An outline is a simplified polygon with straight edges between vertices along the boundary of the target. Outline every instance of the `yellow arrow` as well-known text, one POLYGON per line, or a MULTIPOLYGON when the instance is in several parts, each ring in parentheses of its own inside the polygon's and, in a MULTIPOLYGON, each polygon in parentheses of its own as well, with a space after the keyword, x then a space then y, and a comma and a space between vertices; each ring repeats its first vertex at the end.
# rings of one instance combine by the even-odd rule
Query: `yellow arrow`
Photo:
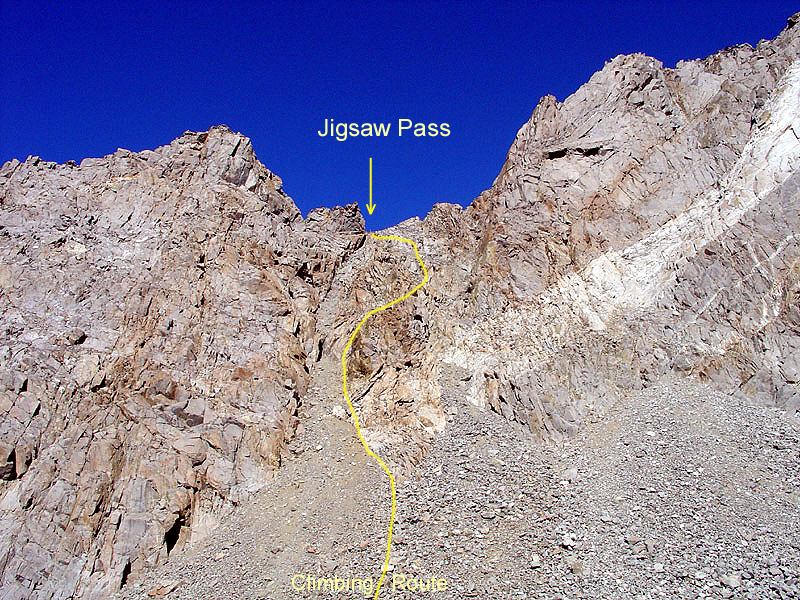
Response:
POLYGON ((370 215, 372 214, 375 208, 372 198, 373 194, 372 193, 372 159, 370 156, 369 163, 369 204, 367 205, 367 209, 370 215))

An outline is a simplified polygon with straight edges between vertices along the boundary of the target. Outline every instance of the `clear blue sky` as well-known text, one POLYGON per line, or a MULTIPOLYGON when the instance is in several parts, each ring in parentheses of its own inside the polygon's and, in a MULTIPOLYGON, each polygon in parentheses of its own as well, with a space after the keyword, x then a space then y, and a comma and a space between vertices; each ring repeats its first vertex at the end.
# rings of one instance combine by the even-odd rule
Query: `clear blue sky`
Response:
POLYGON ((369 156, 374 157, 375 214, 366 218, 369 229, 381 228, 414 215, 424 216, 435 201, 467 203, 491 184, 519 127, 528 119, 540 96, 551 93, 562 101, 615 54, 643 51, 671 66, 680 59, 702 57, 728 45, 775 37, 800 3, 775 0, 760 2, 425 2, 263 3, 194 3, 172 2, 44 3, 0 1, 0 162, 33 154, 57 162, 112 153, 117 147, 140 150, 165 144, 186 130, 204 130, 221 122, 249 136, 261 161, 284 179, 285 188, 304 213, 314 207, 367 201, 369 156), (446 138, 360 138, 339 142, 316 135, 324 120, 397 122, 398 118, 449 123, 453 134, 446 138))

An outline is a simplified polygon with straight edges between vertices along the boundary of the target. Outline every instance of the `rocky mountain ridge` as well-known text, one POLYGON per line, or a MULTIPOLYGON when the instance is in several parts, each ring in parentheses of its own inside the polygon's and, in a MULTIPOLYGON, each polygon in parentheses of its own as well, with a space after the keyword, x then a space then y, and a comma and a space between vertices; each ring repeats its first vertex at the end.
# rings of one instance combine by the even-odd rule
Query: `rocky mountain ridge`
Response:
MULTIPOLYGON (((413 255, 368 237, 357 205, 313 211, 303 218, 276 176, 258 161, 248 139, 222 126, 185 135, 153 151, 127 152, 61 165, 32 158, 0 168, 0 354, 3 368, 0 391, 0 582, 4 598, 102 598, 165 562, 173 550, 207 535, 232 509, 269 486, 295 433, 310 381, 335 381, 336 361, 357 321, 371 308, 403 294, 421 278, 413 255)), ((467 207, 438 204, 424 220, 411 219, 389 230, 417 241, 432 278, 415 297, 369 321, 353 346, 348 369, 365 436, 401 479, 413 476, 428 448, 448 426, 441 401, 443 370, 463 369, 468 400, 545 440, 557 442, 580 431, 587 417, 673 371, 699 376, 749 400, 795 410, 800 402, 799 256, 800 68, 797 16, 775 40, 729 48, 703 60, 682 62, 673 70, 644 55, 617 56, 563 103, 545 96, 519 131, 494 185, 467 207)))

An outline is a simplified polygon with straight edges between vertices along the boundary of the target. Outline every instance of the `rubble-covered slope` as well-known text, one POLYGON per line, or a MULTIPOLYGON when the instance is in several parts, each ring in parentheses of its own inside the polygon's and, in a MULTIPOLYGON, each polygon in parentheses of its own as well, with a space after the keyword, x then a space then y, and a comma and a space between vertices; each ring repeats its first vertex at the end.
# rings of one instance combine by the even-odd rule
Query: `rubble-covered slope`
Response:
MULTIPOLYGON (((340 352, 365 312, 404 293, 423 277, 408 247, 367 237, 356 205, 301 215, 242 135, 219 126, 203 133, 188 132, 164 148, 58 165, 33 158, 7 163, 0 170, 0 581, 4 598, 101 598, 165 560, 173 548, 209 533, 228 510, 268 485, 294 428, 311 379, 327 387, 338 385, 340 352)), ((764 403, 797 403, 798 165, 800 158, 800 28, 795 17, 775 40, 731 48, 669 70, 645 55, 617 56, 563 103, 545 97, 519 132, 495 184, 468 207, 438 204, 425 219, 402 222, 390 231, 417 241, 431 280, 417 295, 368 321, 354 343, 348 371, 366 437, 401 478, 411 475, 426 449, 447 425, 441 409, 440 372, 454 364, 466 374, 467 400, 516 421, 544 439, 577 433, 587 415, 672 370, 695 373, 764 403)))

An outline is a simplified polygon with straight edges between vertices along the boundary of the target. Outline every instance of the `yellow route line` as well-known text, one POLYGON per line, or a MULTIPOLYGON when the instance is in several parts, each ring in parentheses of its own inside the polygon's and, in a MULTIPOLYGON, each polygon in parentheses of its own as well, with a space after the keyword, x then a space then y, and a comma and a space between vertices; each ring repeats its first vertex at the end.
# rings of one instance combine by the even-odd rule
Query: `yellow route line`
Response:
POLYGON ((421 258, 416 244, 412 240, 391 235, 383 236, 372 233, 372 238, 379 240, 392 240, 407 243, 413 247, 415 254, 424 274, 424 280, 406 294, 378 308, 373 309, 364 316, 355 329, 342 353, 343 391, 350 411, 353 418, 358 437, 368 455, 377 461, 389 477, 392 501, 385 560, 374 598, 378 599, 381 586, 388 570, 391 549, 392 533, 396 510, 396 494, 394 477, 382 459, 370 449, 361 432, 359 420, 347 391, 347 379, 346 358, 348 351, 360 329, 372 315, 387 309, 408 298, 425 285, 428 280, 428 273, 425 265, 421 258))

